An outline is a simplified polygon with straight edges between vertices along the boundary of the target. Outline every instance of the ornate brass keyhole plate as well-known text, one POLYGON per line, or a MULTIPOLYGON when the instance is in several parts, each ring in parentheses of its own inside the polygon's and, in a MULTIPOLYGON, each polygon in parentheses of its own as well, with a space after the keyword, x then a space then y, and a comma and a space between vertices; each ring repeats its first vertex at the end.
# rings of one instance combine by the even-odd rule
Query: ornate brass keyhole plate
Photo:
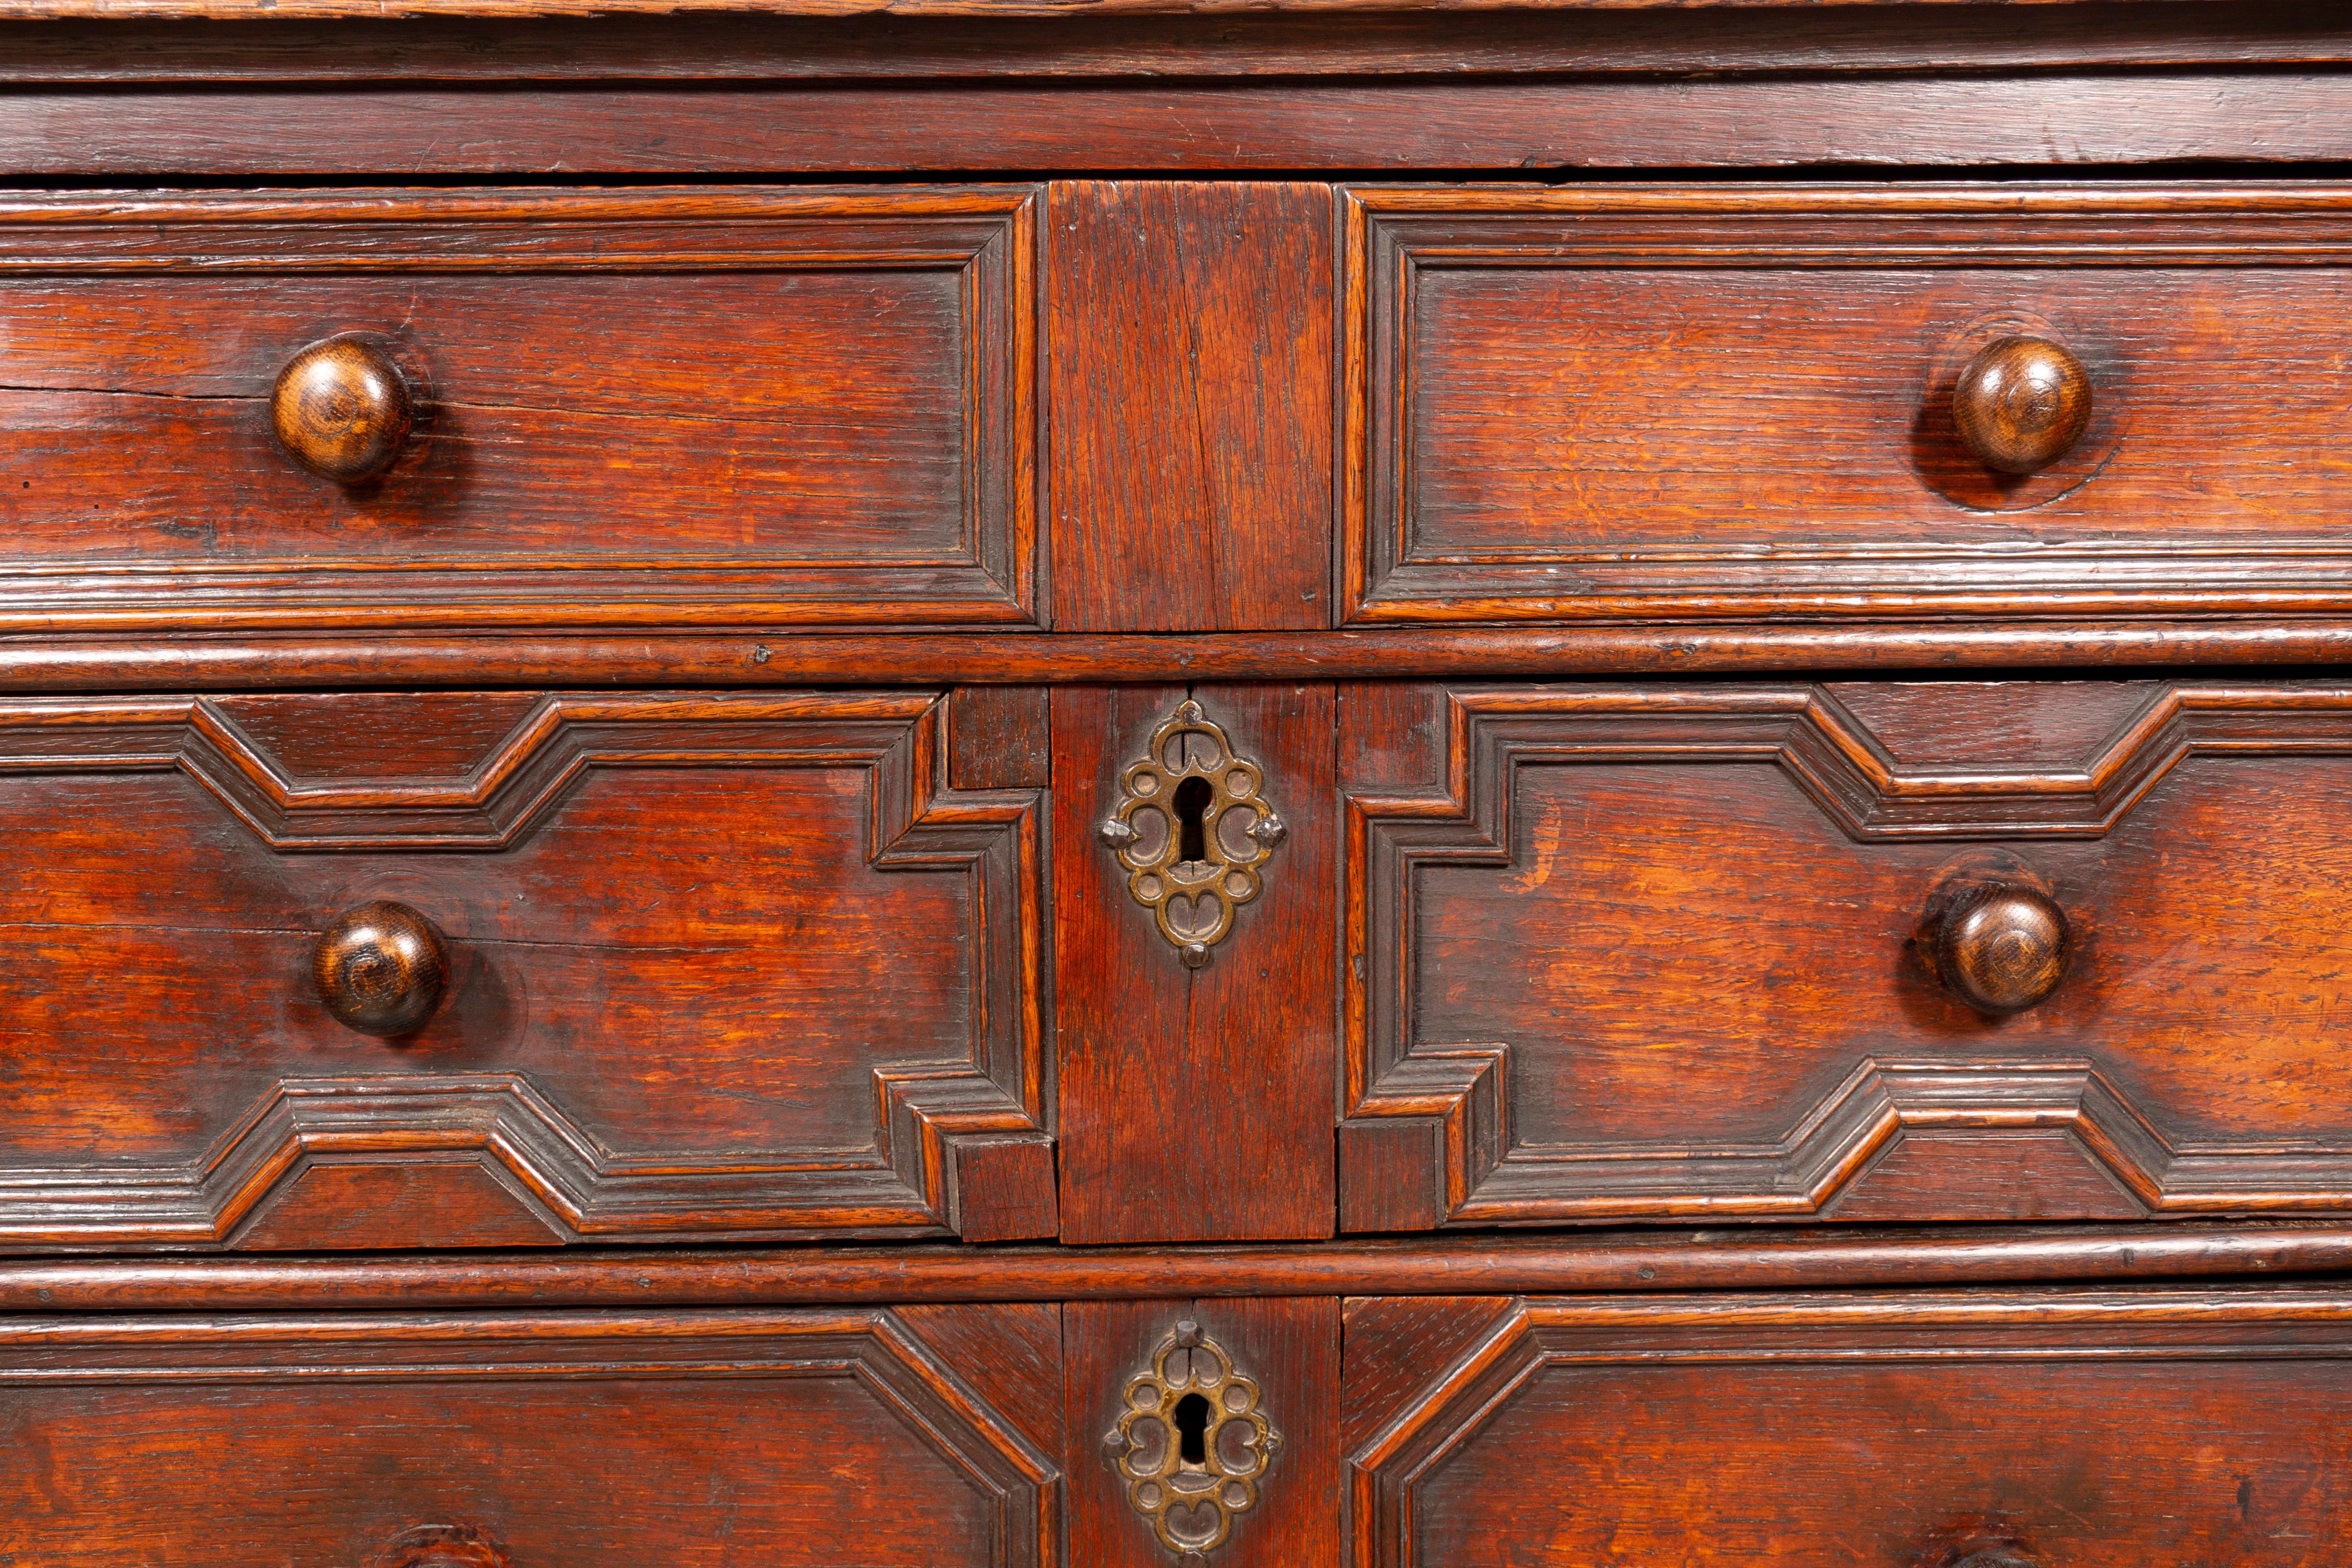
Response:
POLYGON ((1206 964, 1213 947, 1231 933, 1239 908, 1259 896, 1262 868, 1287 830, 1263 794, 1263 774, 1256 763, 1236 755, 1221 727, 1208 719, 1199 702, 1188 698, 1153 733, 1146 754, 1122 771, 1119 803, 1098 831, 1127 873, 1129 895, 1153 913, 1159 929, 1190 968, 1206 964))
POLYGON ((1282 1439, 1258 1407, 1261 1391, 1255 1381, 1236 1371, 1228 1353, 1192 1321, 1181 1321, 1155 1352, 1150 1368, 1127 1383, 1118 1424, 1104 1439, 1105 1451, 1120 1474, 1130 1506, 1150 1521, 1158 1539, 1187 1563, 1205 1563, 1204 1553, 1226 1541, 1235 1517, 1256 1504, 1259 1483, 1282 1439))

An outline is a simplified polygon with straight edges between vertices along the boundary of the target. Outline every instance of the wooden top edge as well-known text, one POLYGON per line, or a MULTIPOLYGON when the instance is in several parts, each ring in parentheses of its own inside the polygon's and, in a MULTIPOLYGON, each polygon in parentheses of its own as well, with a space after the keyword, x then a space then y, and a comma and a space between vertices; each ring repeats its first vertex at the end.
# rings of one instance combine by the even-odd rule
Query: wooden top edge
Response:
MULTIPOLYGON (((1234 16, 1280 14, 1626 11, 1631 10, 1818 9, 1828 7, 1919 7, 1984 4, 1987 0, 7 0, 0 5, 0 19, 107 19, 257 20, 425 17, 509 18, 733 13, 822 18, 887 16, 983 19, 1121 16, 1234 16)), ((2078 5, 2084 0, 1990 0, 2001 5, 2078 5)))

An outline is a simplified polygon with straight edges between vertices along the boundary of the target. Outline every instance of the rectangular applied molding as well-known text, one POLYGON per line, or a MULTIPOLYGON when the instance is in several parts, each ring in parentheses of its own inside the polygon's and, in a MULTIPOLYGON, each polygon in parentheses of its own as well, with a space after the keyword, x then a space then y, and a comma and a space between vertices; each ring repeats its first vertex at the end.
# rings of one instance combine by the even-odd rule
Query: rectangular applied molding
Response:
POLYGON ((2336 614, 2352 609, 2352 475, 2340 459, 2342 412, 2352 393, 2352 188, 2310 184, 2050 184, 2032 185, 1578 185, 1565 188, 1354 186, 1346 194, 1343 613, 1348 624, 1505 621, 1688 623, 1798 616, 1824 619, 2336 614))
POLYGON ((1031 623, 1035 614, 1035 186, 302 192, 19 196, 0 204, 0 331, 9 361, 0 394, 0 518, 11 545, 0 575, 0 631, 441 628, 1031 623))

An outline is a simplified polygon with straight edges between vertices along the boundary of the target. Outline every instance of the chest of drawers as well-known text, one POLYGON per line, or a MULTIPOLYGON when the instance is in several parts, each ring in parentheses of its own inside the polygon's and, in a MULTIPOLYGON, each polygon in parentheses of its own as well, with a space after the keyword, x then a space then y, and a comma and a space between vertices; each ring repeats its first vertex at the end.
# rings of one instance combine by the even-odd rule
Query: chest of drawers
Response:
POLYGON ((2316 1567, 2352 1525, 2343 1402, 2352 1353, 2352 935, 2339 911, 2352 871, 2352 20, 2295 4, 1155 5, 557 5, 535 0, 23 0, 0 31, 0 1564, 9 1568, 1598 1568, 2316 1567))

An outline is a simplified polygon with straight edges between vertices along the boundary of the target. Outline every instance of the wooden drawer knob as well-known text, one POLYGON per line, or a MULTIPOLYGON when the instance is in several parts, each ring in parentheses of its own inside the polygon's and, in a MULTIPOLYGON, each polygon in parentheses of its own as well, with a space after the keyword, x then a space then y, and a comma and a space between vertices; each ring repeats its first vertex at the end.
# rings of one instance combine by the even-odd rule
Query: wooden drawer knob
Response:
POLYGON ((406 378, 382 347, 364 338, 347 333, 315 342, 299 352, 278 375, 271 398, 271 416, 278 441, 297 462, 311 472, 346 485, 361 484, 382 474, 397 457, 415 419, 415 400, 406 378))
POLYGON ((509 1560, 504 1548, 488 1532, 478 1527, 463 1525, 423 1525, 401 1532, 379 1553, 371 1568, 508 1568, 509 1560))
POLYGON ((2077 444, 2088 425, 2094 398, 2090 378, 2079 361, 2062 345, 2035 336, 2011 336, 1995 342, 1978 353, 1960 373, 1952 395, 1952 413, 1961 437, 1980 460, 1995 469, 2021 476, 2037 472, 2060 459, 2077 444))
POLYGON ((2008 1014, 2032 1007, 2050 995, 2064 975, 2071 937, 2064 911, 2044 893, 2023 886, 1991 883, 1966 891, 1931 917, 1922 949, 1931 968, 1948 989, 1981 1013, 2008 1014))
POLYGON ((313 952, 313 974, 320 998, 338 1021, 357 1031, 384 1038, 413 1033, 431 1016, 441 1000, 447 975, 447 953, 443 939, 429 921, 414 908, 396 902, 378 900, 343 912, 320 936, 313 952))

